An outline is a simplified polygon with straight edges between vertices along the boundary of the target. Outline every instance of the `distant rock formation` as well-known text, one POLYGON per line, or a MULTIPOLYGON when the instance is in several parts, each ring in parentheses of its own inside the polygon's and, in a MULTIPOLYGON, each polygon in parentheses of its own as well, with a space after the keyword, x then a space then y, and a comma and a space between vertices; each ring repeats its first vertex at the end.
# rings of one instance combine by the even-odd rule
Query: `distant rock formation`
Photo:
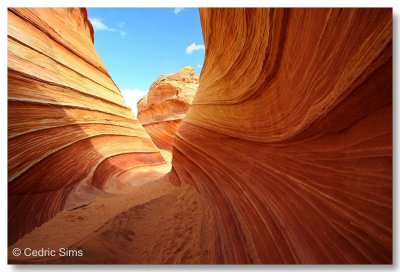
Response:
POLYGON ((128 170, 155 165, 164 165, 165 161, 138 120, 134 119, 131 110, 127 108, 119 90, 108 74, 93 45, 93 27, 88 19, 86 9, 77 9, 9 8, 8 13, 8 188, 9 244, 13 243, 20 237, 51 218, 62 209, 75 203, 77 194, 83 199, 85 188, 92 186, 105 190, 108 184, 118 185, 119 176, 128 170))
POLYGON ((174 136, 193 99, 197 89, 199 79, 195 71, 192 67, 187 66, 174 74, 160 76, 151 86, 148 93, 138 103, 138 119, 142 124, 158 147, 162 149, 171 150, 174 136))
POLYGON ((193 184, 212 208, 211 221, 214 227, 214 241, 203 241, 214 245, 214 263, 392 263, 392 9, 291 9, 199 9, 206 50, 204 65, 197 94, 176 135, 173 147, 173 168, 170 181, 178 185, 182 182, 193 184))

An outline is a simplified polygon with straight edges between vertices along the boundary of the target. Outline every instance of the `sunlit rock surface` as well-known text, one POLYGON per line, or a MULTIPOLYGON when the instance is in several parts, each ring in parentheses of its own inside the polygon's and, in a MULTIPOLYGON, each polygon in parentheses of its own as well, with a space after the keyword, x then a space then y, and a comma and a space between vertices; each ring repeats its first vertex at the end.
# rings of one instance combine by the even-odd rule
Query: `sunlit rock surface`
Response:
POLYGON ((168 75, 162 75, 152 84, 147 95, 144 96, 138 103, 138 118, 157 146, 162 149, 171 150, 174 136, 193 99, 198 87, 198 77, 195 71, 191 66, 186 66, 176 73, 168 75))
POLYGON ((173 147, 173 168, 170 181, 177 185, 185 182, 194 185, 211 207, 211 216, 205 224, 212 224, 214 232, 212 241, 202 241, 213 245, 213 263, 390 263, 392 258, 392 9, 349 9, 199 9, 206 50, 205 59, 198 90, 193 102, 177 132, 173 147))
POLYGON ((138 120, 134 119, 131 110, 127 108, 119 90, 108 74, 94 47, 93 28, 84 9, 19 9, 9 8, 8 13, 8 192, 9 244, 13 243, 24 234, 48 220, 65 207, 73 207, 76 202, 85 200, 85 191, 94 191, 93 186, 99 189, 114 191, 118 187, 124 187, 119 175, 137 175, 143 166, 147 176, 149 167, 163 166, 165 161, 138 120))

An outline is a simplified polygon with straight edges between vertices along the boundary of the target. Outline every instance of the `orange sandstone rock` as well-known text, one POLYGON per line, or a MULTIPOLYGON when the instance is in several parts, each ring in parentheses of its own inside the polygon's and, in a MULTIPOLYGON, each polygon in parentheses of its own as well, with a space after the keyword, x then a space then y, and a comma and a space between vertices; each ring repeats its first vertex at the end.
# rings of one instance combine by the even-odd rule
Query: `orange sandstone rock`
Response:
POLYGON ((155 144, 160 148, 168 150, 172 150, 172 144, 175 133, 179 126, 182 118, 184 117, 195 95, 198 85, 198 77, 195 71, 192 67, 187 66, 183 68, 175 74, 165 75, 160 76, 151 86, 148 93, 138 103, 138 119, 152 138, 155 144))
POLYGON ((199 9, 206 50, 199 88, 192 104, 177 133, 173 146, 173 168, 170 179, 175 183, 186 182, 193 184, 212 208, 210 222, 214 221, 215 240, 203 242, 214 244, 214 263, 392 263, 392 9, 347 9, 199 9))
MULTIPOLYGON (((392 13, 390 9, 201 9, 200 13, 206 49, 206 56, 198 91, 177 132, 173 145, 173 168, 169 177, 171 182, 178 185, 184 182, 194 186, 184 185, 176 196, 171 195, 140 207, 140 218, 131 211, 124 212, 88 239, 78 241, 96 257, 110 258, 110 250, 96 242, 118 247, 114 254, 128 262, 157 262, 266 263, 392 263, 392 13), (119 235, 121 230, 138 230, 139 235, 115 241, 109 230, 119 235), (156 250, 157 258, 150 254, 150 250, 156 250), (127 245, 129 254, 120 248, 127 245)), ((164 165, 161 156, 138 121, 134 119, 94 50, 92 31, 84 10, 72 9, 41 10, 9 9, 9 216, 10 243, 36 226, 47 220, 64 207, 72 191, 85 181, 107 191, 118 186, 121 176, 128 177, 140 175, 126 170, 164 165), (61 28, 65 23, 72 28, 61 28)), ((162 133, 171 135, 174 128, 165 121, 181 119, 186 111, 172 111, 183 108, 172 91, 154 96, 154 104, 146 98, 140 118, 154 139, 168 148, 172 141, 162 133), (154 134, 148 127, 156 119, 162 126, 154 127, 154 134), (149 110, 151 103, 162 110, 149 110), (168 99, 176 102, 163 105, 168 99)))
POLYGON ((138 120, 134 119, 131 111, 125 104, 119 90, 108 74, 94 47, 93 40, 93 30, 85 9, 61 9, 9 8, 8 13, 8 188, 9 244, 13 243, 20 237, 51 218, 62 209, 75 203, 71 193, 80 185, 94 186, 100 190, 110 181, 115 182, 120 174, 141 167, 164 165, 165 161, 138 120))

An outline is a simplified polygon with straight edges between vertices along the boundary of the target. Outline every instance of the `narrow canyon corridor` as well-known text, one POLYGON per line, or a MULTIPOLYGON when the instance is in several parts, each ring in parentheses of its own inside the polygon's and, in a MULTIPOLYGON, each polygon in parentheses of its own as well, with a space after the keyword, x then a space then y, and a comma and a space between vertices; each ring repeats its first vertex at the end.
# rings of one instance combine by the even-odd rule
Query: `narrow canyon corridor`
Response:
POLYGON ((8 263, 110 264, 391 264, 392 257, 392 9, 347 9, 199 8, 206 60, 199 76, 192 67, 184 67, 175 73, 158 77, 138 104, 138 117, 134 116, 95 49, 93 27, 85 8, 8 8, 8 263), (48 249, 66 248, 83 252, 83 256, 13 256, 15 248, 48 249))

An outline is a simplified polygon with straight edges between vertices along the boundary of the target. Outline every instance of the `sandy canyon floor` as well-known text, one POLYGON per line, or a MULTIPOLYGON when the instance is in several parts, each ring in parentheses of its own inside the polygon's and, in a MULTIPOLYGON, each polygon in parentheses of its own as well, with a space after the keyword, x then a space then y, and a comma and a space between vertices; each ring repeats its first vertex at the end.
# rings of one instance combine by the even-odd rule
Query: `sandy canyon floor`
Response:
MULTIPOLYGON (((10 263, 207 263, 211 261, 211 251, 202 247, 201 240, 209 240, 212 232, 202 223, 208 212, 201 208, 201 200, 192 186, 186 185, 179 187, 172 186, 165 177, 152 180, 146 179, 145 181, 135 180, 131 178, 130 187, 125 187, 122 191, 100 195, 88 204, 69 210, 65 210, 58 214, 52 219, 25 236, 9 247, 10 253, 14 248, 49 249, 67 248, 71 250, 82 250, 84 256, 44 257, 21 256, 10 259, 10 263)), ((125 178, 129 177, 128 173, 125 178)))

